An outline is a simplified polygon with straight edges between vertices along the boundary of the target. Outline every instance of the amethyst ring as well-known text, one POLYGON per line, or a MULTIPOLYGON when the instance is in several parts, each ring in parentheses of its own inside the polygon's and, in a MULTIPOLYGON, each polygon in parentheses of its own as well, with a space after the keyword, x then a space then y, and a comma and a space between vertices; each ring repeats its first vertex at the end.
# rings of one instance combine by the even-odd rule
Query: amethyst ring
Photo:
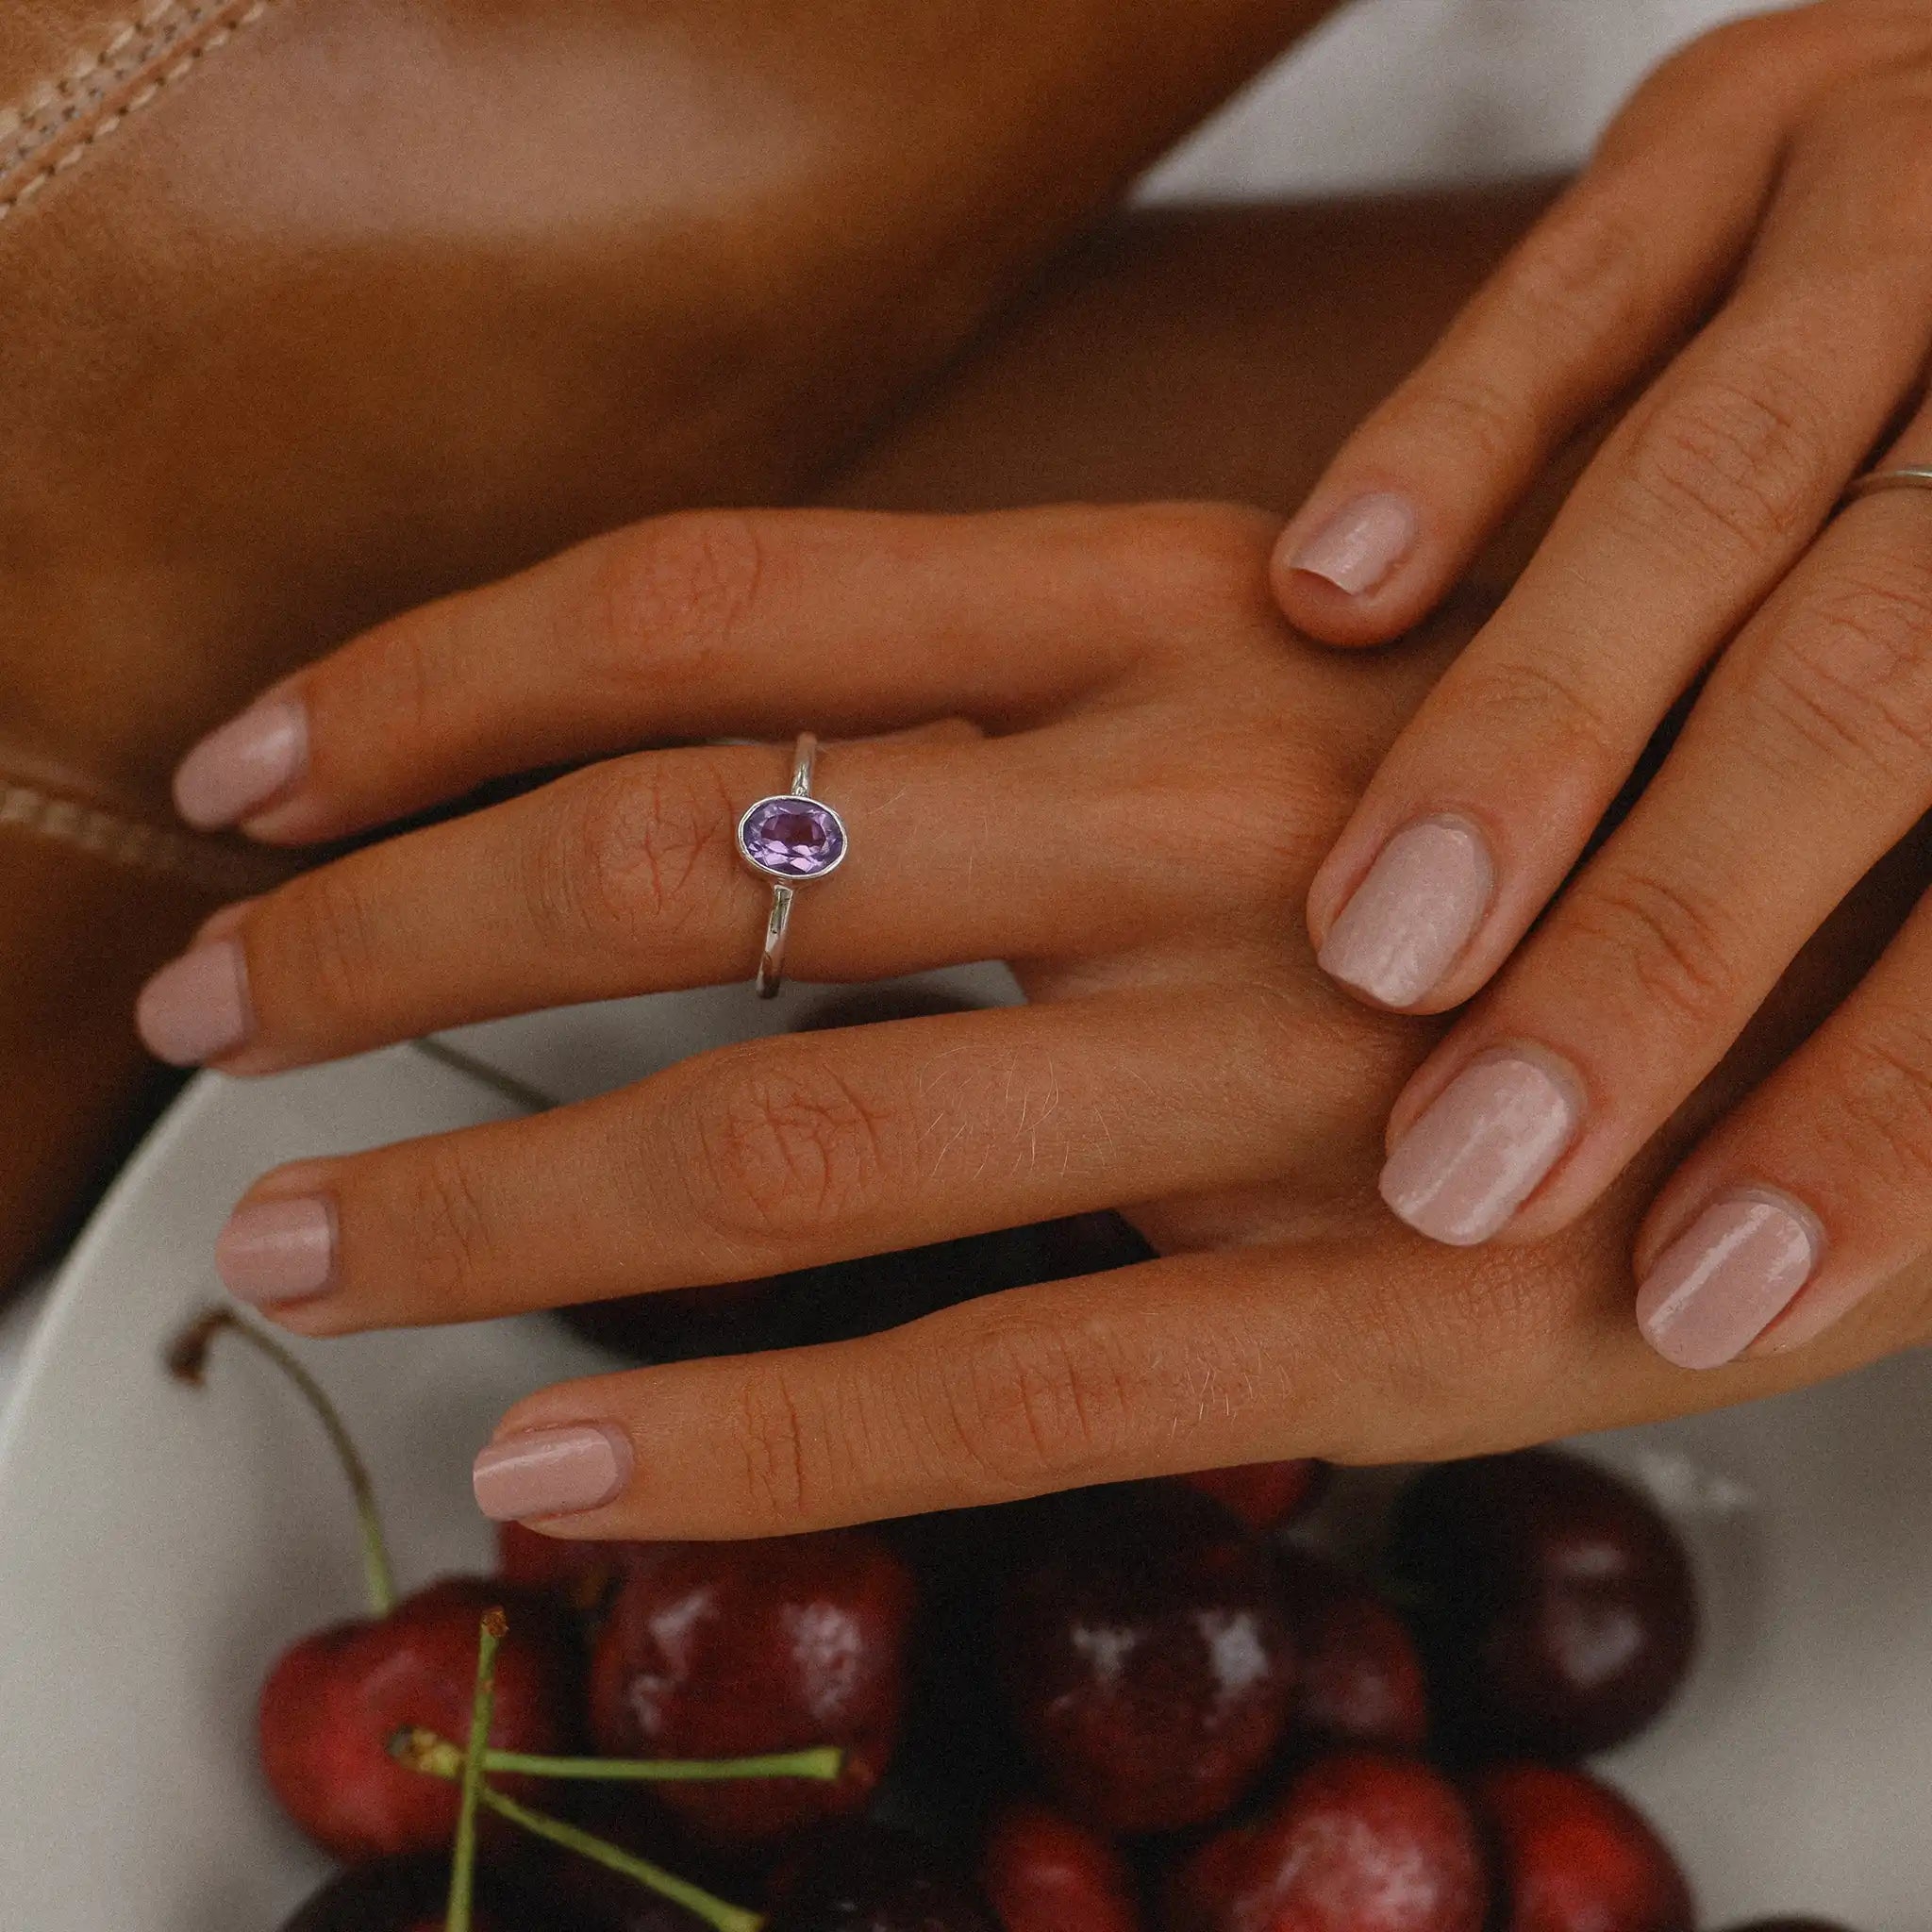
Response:
POLYGON ((810 793, 818 743, 810 732, 799 735, 794 753, 791 792, 765 797, 753 804, 737 823, 737 843, 741 857, 755 873, 774 882, 756 985, 758 996, 770 999, 778 993, 795 890, 799 884, 826 876, 843 861, 848 848, 847 832, 838 813, 810 793))

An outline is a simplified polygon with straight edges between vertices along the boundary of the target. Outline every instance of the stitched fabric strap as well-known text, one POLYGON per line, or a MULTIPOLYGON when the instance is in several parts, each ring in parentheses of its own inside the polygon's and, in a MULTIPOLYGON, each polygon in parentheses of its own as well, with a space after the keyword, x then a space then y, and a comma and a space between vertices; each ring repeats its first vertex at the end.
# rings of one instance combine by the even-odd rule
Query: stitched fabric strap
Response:
POLYGON ((26 203, 58 175, 75 166, 129 118, 193 74, 201 63, 262 17, 271 0, 153 0, 139 15, 106 29, 102 39, 19 102, 0 105, 0 222, 26 203))
POLYGON ((87 854, 125 871, 183 883, 222 898, 242 897, 263 891, 288 875, 290 867, 266 856, 258 857, 175 830, 144 824, 0 776, 0 832, 11 831, 87 854))

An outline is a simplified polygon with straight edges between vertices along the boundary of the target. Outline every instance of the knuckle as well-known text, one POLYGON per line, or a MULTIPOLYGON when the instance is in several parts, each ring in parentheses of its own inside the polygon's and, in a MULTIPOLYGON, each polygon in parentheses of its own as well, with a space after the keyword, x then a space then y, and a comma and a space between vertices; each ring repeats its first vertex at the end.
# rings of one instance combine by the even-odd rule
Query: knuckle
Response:
POLYGON ((457 1138, 428 1140, 415 1147, 399 1179, 398 1224, 408 1230, 410 1252, 409 1282, 428 1319, 462 1319, 475 1306, 483 1284, 492 1275, 495 1245, 485 1192, 457 1138))
POLYGON ((1646 538, 1690 548, 1701 559, 1741 550, 1751 557, 1782 550, 1801 528, 1828 469, 1829 435, 1815 393, 1804 377, 1775 358, 1761 355, 1744 361, 1732 375, 1701 377, 1664 396, 1637 423, 1624 457, 1619 483, 1624 512, 1646 538))
POLYGON ((1611 765, 1621 770, 1629 758, 1631 734, 1611 716, 1586 666, 1554 655, 1513 655, 1507 658, 1465 658, 1457 673, 1456 704, 1507 743, 1536 745, 1540 755, 1565 766, 1579 763, 1594 770, 1611 765))
POLYGON ((1624 208, 1605 192, 1575 194, 1551 214, 1516 253, 1502 285, 1503 295, 1540 351, 1552 347, 1579 355, 1624 338, 1634 324, 1638 301, 1636 278, 1645 254, 1643 239, 1624 208))
POLYGON ((1456 452, 1460 459, 1488 474, 1511 473, 1518 464, 1528 425, 1523 396, 1457 359, 1423 373, 1400 408, 1408 420, 1402 429, 1433 449, 1456 452))
POLYGON ((1844 1128, 1832 1141, 1852 1149, 1863 1174, 1882 1184, 1922 1191, 1932 1171, 1932 1026, 1901 1010, 1864 1027, 1841 1044, 1833 1101, 1844 1128))
MULTIPOLYGON (((280 932, 276 952, 286 960, 300 961, 304 1006, 315 1008, 315 1018, 366 1016, 382 1001, 385 975, 379 937, 380 923, 353 866, 339 864, 320 868, 285 890, 273 904, 280 932)), ((258 960, 251 956, 251 976, 258 976, 258 960)), ((286 1017, 299 1025, 300 1014, 286 1017)))
POLYGON ((1680 107, 1714 92, 1756 93, 1771 70, 1782 69, 1791 58, 1787 15, 1752 14, 1712 26, 1663 59, 1641 84, 1624 118, 1661 103, 1680 107))
POLYGON ((1665 1021, 1677 1034, 1694 1036, 1725 1024, 1742 986, 1728 928, 1719 909, 1704 894, 1660 873, 1620 868, 1578 892, 1568 909, 1566 924, 1572 939, 1581 941, 1593 959, 1615 961, 1640 992, 1647 1012, 1665 1021))
POLYGON ((668 678, 701 680, 734 650, 741 626, 761 597, 769 557, 758 516, 743 511, 708 510, 679 513, 646 521, 609 541, 591 575, 591 632, 607 673, 623 681, 646 673, 655 690, 668 678))
POLYGON ((1835 769, 1890 779, 1923 774, 1932 751, 1932 564, 1904 554, 1839 566, 1771 641, 1750 682, 1753 705, 1831 758, 1835 769))
POLYGON ((694 1074, 686 1101, 690 1131, 680 1138, 691 1151, 689 1185, 699 1213, 709 1224, 733 1238, 762 1242, 812 1236, 862 1218, 872 1206, 912 1184, 915 1140, 892 1110, 863 1091, 824 1057, 797 1050, 775 1053, 764 1046, 716 1055, 694 1074))
POLYGON ((807 1409, 792 1389, 790 1371, 774 1359, 748 1360, 725 1416, 726 1432, 738 1459, 741 1488, 755 1514, 772 1526, 795 1529, 808 1515, 816 1485, 810 1475, 815 1451, 807 1409))
POLYGON ((935 1419, 941 1463, 968 1471, 980 1493, 994 1499, 1030 1494, 1104 1473, 1118 1464, 1149 1393, 1093 1324, 1047 1325, 1001 1311, 964 1344, 934 1351, 926 1366, 934 1390, 926 1407, 935 1419))
POLYGON ((540 932, 575 947, 585 944, 630 957, 647 934, 657 939, 701 926, 715 916, 730 883, 729 848, 737 806, 721 774, 699 757, 647 756, 588 770, 552 791, 558 818, 549 836, 533 841, 527 892, 540 932))

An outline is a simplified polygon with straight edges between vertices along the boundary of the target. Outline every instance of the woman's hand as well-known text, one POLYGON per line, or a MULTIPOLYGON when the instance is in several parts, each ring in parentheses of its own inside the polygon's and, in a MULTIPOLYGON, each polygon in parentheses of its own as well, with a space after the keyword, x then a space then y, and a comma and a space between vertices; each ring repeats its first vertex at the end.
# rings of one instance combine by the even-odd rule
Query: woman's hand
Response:
MULTIPOLYGON (((1858 470, 1932 464, 1932 412, 1920 402, 1932 338, 1932 10, 1920 0, 1830 0, 1721 28, 1661 69, 1613 125, 1597 156, 1419 369, 1344 447, 1275 552, 1276 592, 1298 626, 1335 644, 1388 641, 1427 611, 1566 436, 1634 381, 1641 385, 1514 590, 1400 737, 1313 882, 1307 911, 1324 967, 1364 998, 1390 1008, 1438 1013, 1495 984, 1415 1074, 1391 1113, 1383 1194, 1410 1225, 1447 1243, 1544 1238, 1589 1208, 1724 1054, 1808 936, 1932 803, 1932 493, 1896 491, 1837 508, 1858 470), (1708 671, 1679 739, 1624 824, 1572 879, 1572 871, 1661 720, 1708 671)), ((1658 1195, 1635 1243, 1644 1331, 1670 1360, 1701 1369, 1812 1338, 1932 1238, 1932 913, 1922 911, 1817 1037, 1701 1142, 1658 1195)))
POLYGON ((797 898, 790 963, 806 978, 862 978, 996 956, 1015 960, 1033 1005, 763 1040, 683 1062, 633 1088, 540 1116, 273 1173, 249 1192, 220 1243, 229 1285, 305 1335, 457 1320, 779 1271, 1124 1203, 1166 1258, 1122 1271, 986 1297, 863 1341, 639 1371, 546 1391, 512 1412, 481 1467, 486 1507, 582 1536, 747 1535, 971 1502, 1108 1478, 1311 1453, 1355 1460, 1456 1453, 1716 1401, 1821 1374, 1928 1331, 1926 1289, 1915 1279, 1831 1348, 1717 1378, 1683 1378, 1643 1348, 1629 1319, 1624 1206, 1533 1254, 1464 1256, 1422 1242, 1384 1216, 1371 1192, 1383 1111, 1417 1056, 1413 1025, 1342 998, 1316 970, 1294 910, 1361 781, 1468 626, 1441 625, 1434 646, 1375 659, 1315 651, 1292 636, 1268 596, 1269 520, 1199 506, 928 518, 816 512, 681 515, 601 539, 512 581, 391 622, 272 691, 189 758, 178 788, 190 814, 284 843, 336 838, 546 763, 604 758, 516 798, 372 845, 219 916, 143 995, 142 1028, 164 1057, 258 1074, 545 1004, 749 977, 769 896, 733 850, 738 814, 783 783, 800 721, 831 733, 815 786, 851 827, 848 863, 797 898), (640 741, 784 733, 788 742, 625 753, 640 741))

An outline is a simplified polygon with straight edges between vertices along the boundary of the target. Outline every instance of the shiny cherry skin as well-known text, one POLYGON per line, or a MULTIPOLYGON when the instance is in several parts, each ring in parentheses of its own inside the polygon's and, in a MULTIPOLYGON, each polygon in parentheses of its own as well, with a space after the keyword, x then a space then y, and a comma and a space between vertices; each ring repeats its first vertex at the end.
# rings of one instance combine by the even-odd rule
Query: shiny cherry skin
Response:
POLYGON ((1299 1659, 1300 1680, 1291 1727, 1297 1744, 1330 1749, 1355 1746, 1402 1751, 1421 1751, 1430 1731, 1426 1681, 1420 1657, 1404 1621, 1371 1587, 1337 1564, 1307 1551, 1284 1547, 1278 1555, 1289 1618, 1299 1659))
POLYGON ((1601 1468, 1560 1451, 1534 1450, 1441 1466, 1424 1473, 1398 1505, 1390 1567, 1409 1600, 1446 1748, 1478 1757, 1521 1756, 1565 1760, 1604 1750, 1637 1734, 1659 1714, 1683 1681, 1696 1645, 1697 1599, 1687 1555, 1671 1525, 1647 1499, 1601 1468))
MULTIPOLYGON (((309 1897, 284 1924, 281 1932, 443 1932, 450 1878, 450 1859, 445 1856, 384 1859, 339 1873, 309 1897)), ((553 1932, 555 1922, 541 1916, 522 1890, 502 1875, 481 1867, 476 1874, 474 1932, 553 1932)))
MULTIPOLYGON (((455 1740, 468 1735, 480 1620, 492 1605, 507 1607, 511 1626, 498 1652, 495 1716, 490 1738, 496 1748, 552 1754, 573 1743, 575 1695, 568 1641, 551 1605, 510 1594, 495 1580, 445 1578, 405 1599, 383 1618, 350 1621, 302 1639, 284 1652, 263 1685, 258 1709, 258 1745, 267 1780, 289 1815, 321 1846, 346 1863, 449 1847, 458 1807, 455 1786, 406 1768, 390 1756, 389 1741, 398 1731, 420 1726, 455 1740)), ((502 1779, 504 1790, 528 1797, 528 1780, 502 1779)))
POLYGON ((854 1821, 833 1828, 814 1841, 800 1858, 774 1875, 770 1932, 1000 1932, 986 1905, 968 1879, 930 1847, 909 1834, 869 1822, 854 1821))
POLYGON ((1008 1805, 993 1819, 980 1860, 980 1887, 1005 1932, 1140 1932, 1141 1916, 1134 1880, 1119 1850, 1105 1836, 1041 1804, 1026 1802, 1008 1805))
POLYGON ((638 1545, 597 1639, 591 1667, 591 1719, 597 1744, 608 1755, 698 1757, 765 1754, 828 1744, 843 1748, 845 1766, 838 1781, 773 1780, 656 1786, 656 1800, 709 1839, 726 1843, 769 1838, 862 1807, 882 1777, 901 1729, 915 1591, 909 1571, 879 1537, 859 1530, 739 1542, 638 1545))
POLYGON ((1309 1765, 1258 1819, 1214 1836, 1170 1875, 1166 1905, 1166 1932, 1484 1932, 1489 1889, 1479 1839, 1464 1800, 1438 1773, 1411 1757, 1344 1752, 1309 1765))
POLYGON ((1328 1466, 1312 1458, 1257 1463, 1191 1473, 1178 1479, 1218 1502, 1257 1533, 1285 1525, 1309 1510, 1319 1499, 1326 1484, 1328 1466))
POLYGON ((1136 1833, 1176 1829, 1212 1820, 1237 1801, 1264 1768, 1281 1740, 1295 1685, 1294 1657, 1277 1576, 1266 1550, 1217 1507, 1176 1485, 1152 1485, 1097 1497, 1010 1580, 1001 1623, 1000 1659, 1013 1725, 1057 1801, 1077 1819, 1105 1830, 1136 1833))
POLYGON ((1615 1790, 1574 1770, 1524 1763, 1488 1767, 1473 1783, 1473 1800, 1495 1845, 1500 1932, 1694 1932, 1694 1911, 1688 1883, 1672 1853, 1646 1820, 1615 1790))

